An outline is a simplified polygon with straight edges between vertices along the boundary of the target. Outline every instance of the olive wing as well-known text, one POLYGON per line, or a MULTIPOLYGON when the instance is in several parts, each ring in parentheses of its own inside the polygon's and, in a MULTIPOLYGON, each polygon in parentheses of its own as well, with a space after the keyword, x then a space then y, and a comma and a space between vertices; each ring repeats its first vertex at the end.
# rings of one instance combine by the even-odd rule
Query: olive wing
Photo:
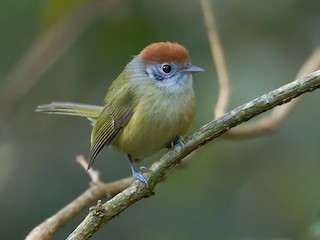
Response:
POLYGON ((113 142, 121 132, 123 128, 130 120, 133 114, 133 107, 122 107, 114 108, 110 106, 106 105, 97 119, 92 131, 91 138, 91 147, 89 157, 88 169, 91 167, 96 157, 105 145, 106 146, 111 145, 113 142))

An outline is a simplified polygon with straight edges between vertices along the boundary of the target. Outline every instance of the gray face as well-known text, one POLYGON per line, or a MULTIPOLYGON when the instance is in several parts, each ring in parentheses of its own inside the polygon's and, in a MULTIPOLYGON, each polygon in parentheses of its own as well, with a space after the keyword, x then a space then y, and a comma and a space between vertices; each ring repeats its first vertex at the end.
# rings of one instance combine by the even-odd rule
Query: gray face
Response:
POLYGON ((157 86, 170 92, 177 93, 183 91, 187 88, 192 86, 192 73, 203 71, 202 69, 197 67, 190 64, 182 65, 175 63, 171 62, 167 62, 159 64, 146 64, 141 61, 137 55, 128 65, 128 68, 133 75, 136 83, 140 85, 141 84, 154 84, 157 86))
POLYGON ((153 80, 155 84, 161 87, 168 88, 182 88, 187 82, 191 80, 191 74, 187 72, 183 72, 183 70, 187 67, 179 65, 175 63, 164 63, 160 64, 150 65, 146 67, 146 73, 148 74, 149 78, 153 80))

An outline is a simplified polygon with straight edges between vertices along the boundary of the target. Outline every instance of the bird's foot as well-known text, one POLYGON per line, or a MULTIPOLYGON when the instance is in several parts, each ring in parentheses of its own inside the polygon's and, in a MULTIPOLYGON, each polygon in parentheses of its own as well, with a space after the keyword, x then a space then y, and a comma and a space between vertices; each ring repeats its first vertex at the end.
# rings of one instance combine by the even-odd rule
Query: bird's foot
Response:
POLYGON ((144 176, 143 177, 142 173, 141 169, 143 168, 143 172, 145 172, 148 170, 144 167, 140 167, 140 170, 141 172, 133 172, 132 176, 136 179, 143 183, 146 187, 148 186, 148 182, 144 176))
POLYGON ((176 140, 172 141, 171 141, 170 145, 172 149, 176 147, 176 146, 180 146, 180 149, 178 149, 179 152, 183 150, 185 146, 184 142, 184 138, 180 135, 179 135, 176 140))
POLYGON ((146 187, 148 186, 148 182, 144 176, 143 175, 144 172, 147 172, 147 168, 143 166, 142 165, 139 169, 139 172, 135 171, 133 161, 131 155, 127 154, 129 155, 127 155, 130 163, 130 167, 132 172, 133 179, 134 178, 138 180, 143 183, 146 187))

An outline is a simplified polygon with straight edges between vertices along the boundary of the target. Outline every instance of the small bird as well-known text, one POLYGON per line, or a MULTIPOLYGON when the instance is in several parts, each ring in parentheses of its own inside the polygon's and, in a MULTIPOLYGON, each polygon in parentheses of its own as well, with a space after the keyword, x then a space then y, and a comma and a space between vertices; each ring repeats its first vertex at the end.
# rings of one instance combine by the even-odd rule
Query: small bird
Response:
POLYGON ((135 170, 133 164, 155 153, 165 147, 177 144, 184 145, 180 137, 190 126, 195 113, 195 99, 193 87, 192 73, 200 72, 204 70, 191 64, 189 53, 183 46, 177 43, 165 42, 151 43, 128 63, 122 72, 113 82, 107 92, 104 102, 104 107, 92 105, 68 102, 54 102, 36 107, 36 112, 81 116, 89 119, 93 127, 91 135, 91 146, 89 157, 88 170, 92 165, 95 159, 104 146, 112 146, 127 154, 130 164, 133 177, 148 185, 147 181, 141 173, 147 169, 141 166, 139 171, 135 170))

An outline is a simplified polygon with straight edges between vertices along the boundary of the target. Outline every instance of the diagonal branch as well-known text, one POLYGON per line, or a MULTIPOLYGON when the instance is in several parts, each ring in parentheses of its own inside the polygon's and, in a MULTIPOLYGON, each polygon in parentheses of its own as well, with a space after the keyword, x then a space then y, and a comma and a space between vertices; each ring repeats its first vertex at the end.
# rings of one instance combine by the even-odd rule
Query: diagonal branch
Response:
POLYGON ((196 132, 189 136, 186 141, 184 149, 178 148, 172 150, 163 155, 160 159, 153 164, 145 175, 150 187, 146 187, 137 180, 129 187, 104 204, 99 203, 96 207, 91 208, 89 213, 79 226, 69 235, 68 239, 87 239, 95 232, 106 223, 118 215, 128 207, 143 198, 149 197, 153 192, 156 185, 167 172, 180 162, 182 158, 189 154, 196 149, 219 137, 230 129, 270 109, 288 102, 304 93, 312 91, 320 87, 320 70, 319 70, 259 97, 227 113, 223 116, 203 126, 196 132))
MULTIPOLYGON (((30 232, 26 238, 26 240, 36 240, 40 239, 44 240, 48 240, 52 239, 56 232, 66 224, 72 219, 80 212, 94 202, 107 196, 113 196, 120 192, 132 184, 133 181, 131 177, 119 180, 109 183, 104 183, 99 180, 99 173, 95 170, 91 169, 88 173, 92 180, 90 184, 90 187, 79 196, 52 216, 44 221, 36 227, 30 232)), ((77 156, 76 160, 85 170, 87 167, 87 163, 82 156, 77 156)))

